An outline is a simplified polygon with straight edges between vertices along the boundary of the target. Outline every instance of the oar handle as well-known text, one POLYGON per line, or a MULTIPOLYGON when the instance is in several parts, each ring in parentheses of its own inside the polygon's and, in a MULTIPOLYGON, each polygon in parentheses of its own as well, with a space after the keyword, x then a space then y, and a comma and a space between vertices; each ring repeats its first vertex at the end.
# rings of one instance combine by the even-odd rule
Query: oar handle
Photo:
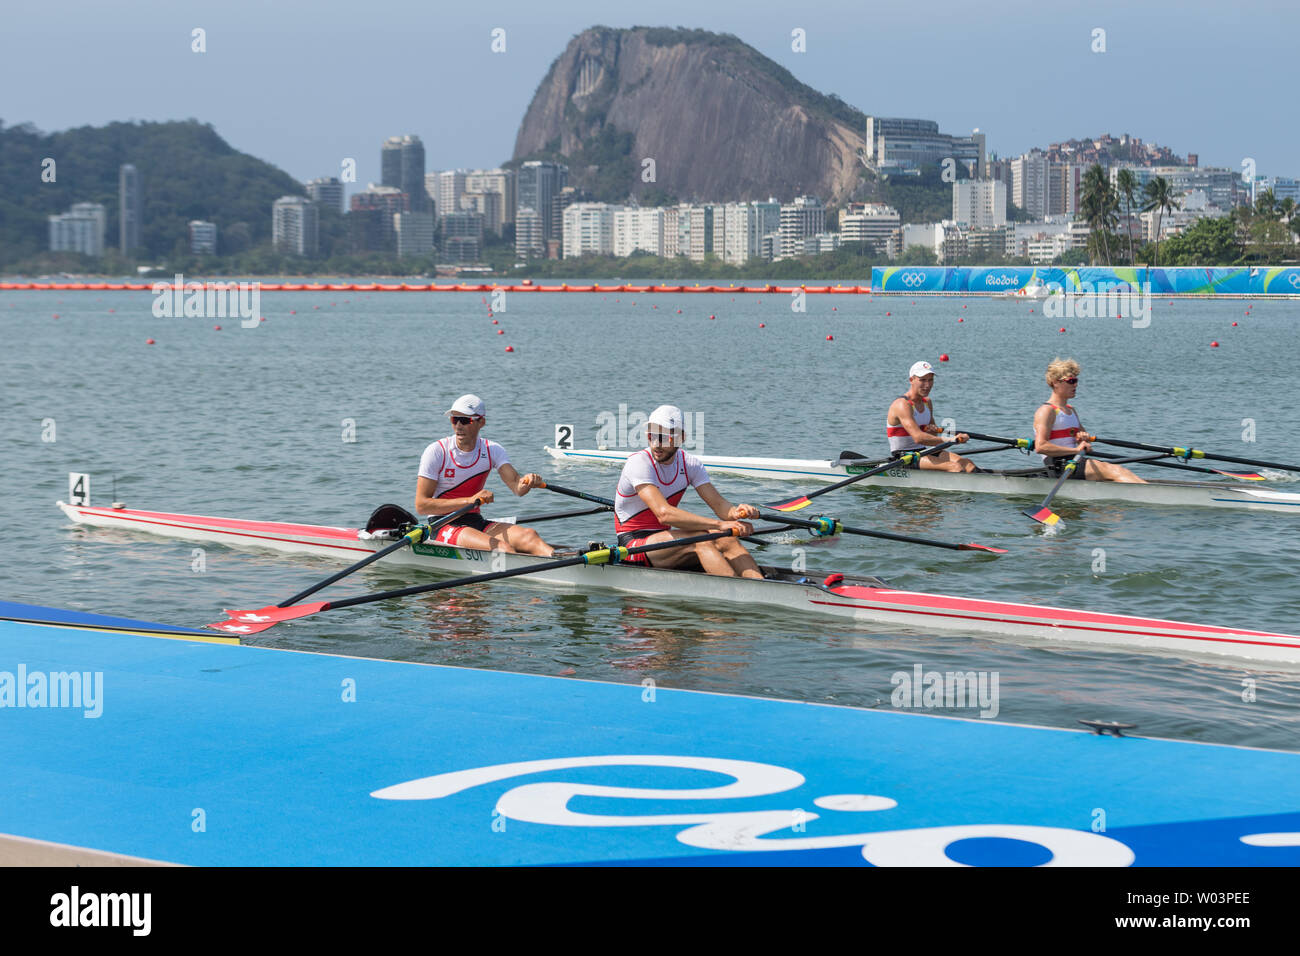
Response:
POLYGON ((923 457, 941 452, 958 443, 954 440, 941 443, 937 445, 909 451, 869 469, 863 473, 852 475, 829 485, 795 498, 770 503, 761 506, 779 510, 786 508, 798 510, 806 506, 814 498, 897 467, 904 466, 913 463, 923 457))
POLYGON ((1028 439, 1000 437, 976 432, 967 431, 966 433, 971 439, 994 442, 1012 447, 1024 449, 1031 449, 1034 443, 1028 439))
POLYGON ((614 502, 609 499, 543 481, 540 485, 535 486, 560 494, 603 505, 610 507, 614 507, 614 502))

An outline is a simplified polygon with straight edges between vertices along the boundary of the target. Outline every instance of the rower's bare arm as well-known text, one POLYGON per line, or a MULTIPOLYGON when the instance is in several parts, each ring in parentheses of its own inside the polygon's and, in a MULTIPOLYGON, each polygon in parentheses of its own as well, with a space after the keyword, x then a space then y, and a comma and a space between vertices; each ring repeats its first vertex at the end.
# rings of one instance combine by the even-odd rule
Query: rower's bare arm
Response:
POLYGON ((1056 417, 1056 410, 1050 405, 1043 405, 1035 414, 1034 422, 1035 440, 1035 453, 1051 457, 1074 457, 1082 450, 1088 450, 1083 442, 1079 442, 1079 447, 1062 446, 1051 441, 1050 436, 1056 417))
POLYGON ((419 475, 417 481, 417 490, 414 503, 416 515, 437 515, 448 514, 476 501, 481 504, 491 503, 494 499, 492 492, 484 490, 471 497, 457 498, 435 498, 436 483, 431 479, 419 475))
POLYGON ((517 471, 509 462, 500 466, 498 473, 503 481, 516 496, 523 496, 532 488, 539 484, 540 476, 535 473, 530 473, 520 476, 517 471))
POLYGON ((930 446, 940 444, 942 441, 917 424, 911 403, 903 398, 899 398, 891 405, 890 416, 898 419, 898 425, 906 429, 910 437, 917 443, 930 446))
POLYGON ((637 494, 654 514, 659 523, 670 528, 691 531, 711 531, 717 529, 719 523, 714 519, 706 518, 676 507, 670 504, 657 486, 649 483, 637 486, 637 494))
POLYGON ((758 518, 762 515, 757 508, 749 504, 733 505, 722 496, 711 483, 697 487, 697 492, 701 498, 711 509, 718 518, 725 522, 758 518))

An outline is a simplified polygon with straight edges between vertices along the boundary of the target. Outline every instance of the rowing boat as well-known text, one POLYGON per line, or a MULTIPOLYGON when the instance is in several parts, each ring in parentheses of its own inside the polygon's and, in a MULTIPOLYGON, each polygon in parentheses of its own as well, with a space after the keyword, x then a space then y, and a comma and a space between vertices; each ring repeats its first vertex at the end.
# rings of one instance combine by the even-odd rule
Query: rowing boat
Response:
MULTIPOLYGON (((723 602, 896 626, 923 631, 939 630, 1121 646, 1131 649, 1225 656, 1275 662, 1300 663, 1300 636, 991 600, 896 590, 874 577, 822 575, 764 568, 772 577, 764 580, 718 577, 695 572, 615 564, 604 566, 577 565, 514 578, 514 582, 570 592, 596 588, 650 597, 723 602)), ((75 524, 130 529, 176 538, 331 557, 350 562, 391 543, 393 533, 369 533, 358 529, 75 505, 57 504, 75 524)), ((552 560, 528 555, 493 553, 434 543, 401 549, 380 560, 385 564, 458 574, 519 568, 552 560)), ((227 629, 238 634, 237 623, 227 629)))
MULTIPOLYGON (((1250 511, 1274 511, 1300 515, 1300 494, 1262 489, 1255 486, 1213 481, 1183 481, 1153 480, 1144 484, 1078 480, 1065 481, 1056 497, 1083 501, 1114 500, 1144 504, 1211 507, 1250 511)), ((862 480, 859 484, 865 486, 1044 497, 1056 482, 1040 469, 999 470, 979 473, 958 473, 898 467, 862 480)), ((756 478, 834 481, 880 466, 885 460, 838 461, 710 456, 697 456, 708 469, 756 478)), ((599 462, 622 465, 635 450, 547 448, 546 452, 556 459, 599 462)))

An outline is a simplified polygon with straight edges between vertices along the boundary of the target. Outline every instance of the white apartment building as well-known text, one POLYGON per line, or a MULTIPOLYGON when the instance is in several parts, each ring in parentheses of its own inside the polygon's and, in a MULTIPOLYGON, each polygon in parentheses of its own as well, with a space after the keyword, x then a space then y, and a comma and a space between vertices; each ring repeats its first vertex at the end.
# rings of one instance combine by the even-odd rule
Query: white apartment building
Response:
POLYGON ((891 259, 896 258, 901 251, 902 242, 901 219, 897 209, 884 204, 874 203, 850 203, 839 213, 839 226, 842 243, 863 242, 872 246, 878 254, 882 254, 891 259))
POLYGON ((93 256, 104 255, 106 220, 106 208, 100 203, 78 203, 73 205, 66 214, 48 216, 50 251, 65 251, 78 252, 93 256))
POLYGON ((313 256, 317 254, 319 241, 318 208, 311 200, 298 196, 284 196, 273 203, 273 245, 277 250, 300 256, 313 256))
POLYGON ((563 238, 562 247, 564 259, 590 254, 613 255, 614 215, 623 208, 603 203, 581 202, 572 204, 564 210, 562 224, 563 238))
POLYGON ((637 250, 656 256, 663 256, 665 215, 663 208, 626 208, 615 211, 613 219, 613 254, 617 257, 627 257, 637 250))
POLYGON ((515 243, 516 255, 523 258, 545 255, 546 249, 542 219, 538 211, 529 207, 520 207, 516 213, 516 236, 515 243))
POLYGON ((804 239, 825 231, 825 207, 820 198, 811 196, 795 197, 794 202, 780 205, 780 226, 781 246, 780 257, 784 258, 801 254, 804 239))
POLYGON ((1006 225, 1006 188, 1004 183, 997 181, 960 180, 953 183, 953 221, 966 224, 974 228, 994 228, 1006 225))

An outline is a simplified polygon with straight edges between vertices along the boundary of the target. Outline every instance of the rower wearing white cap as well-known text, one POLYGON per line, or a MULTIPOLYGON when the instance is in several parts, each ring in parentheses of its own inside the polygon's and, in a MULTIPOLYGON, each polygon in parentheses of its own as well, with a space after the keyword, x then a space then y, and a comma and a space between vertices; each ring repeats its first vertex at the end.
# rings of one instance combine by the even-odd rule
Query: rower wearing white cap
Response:
MULTIPOLYGON (((414 510, 421 516, 445 515, 476 502, 480 505, 491 503, 495 496, 484 487, 493 469, 516 496, 526 495, 530 488, 541 484, 541 477, 534 473, 519 475, 500 444, 478 437, 486 422, 484 401, 474 394, 467 394, 459 397, 446 413, 451 420, 454 434, 430 444, 422 454, 418 475, 414 510)), ((487 522, 476 507, 439 530, 434 540, 447 544, 479 550, 494 550, 550 556, 554 550, 533 528, 502 522, 487 522)))
MULTIPOLYGON (((650 415, 646 433, 648 448, 634 453, 627 460, 618 481, 615 502, 615 525, 620 547, 668 541, 712 531, 737 530, 742 535, 752 534, 753 528, 745 519, 760 517, 759 509, 749 504, 731 505, 716 489, 700 460, 679 447, 685 438, 684 415, 676 406, 662 405, 650 415), (702 517, 678 506, 687 488, 692 486, 717 517, 702 517)), ((732 537, 634 555, 630 561, 669 569, 697 563, 707 573, 723 576, 763 577, 755 561, 738 538, 732 537)))
MULTIPOLYGON (((942 437, 943 429, 937 425, 929 397, 935 378, 934 369, 928 362, 918 360, 909 371, 909 390, 891 403, 887 417, 887 435, 891 456, 898 457, 907 452, 941 444, 949 439, 942 437)), ((945 450, 919 459, 908 467, 955 472, 973 472, 979 470, 970 460, 945 450)), ((957 433, 953 438, 960 443, 965 443, 969 437, 966 433, 957 433)))

